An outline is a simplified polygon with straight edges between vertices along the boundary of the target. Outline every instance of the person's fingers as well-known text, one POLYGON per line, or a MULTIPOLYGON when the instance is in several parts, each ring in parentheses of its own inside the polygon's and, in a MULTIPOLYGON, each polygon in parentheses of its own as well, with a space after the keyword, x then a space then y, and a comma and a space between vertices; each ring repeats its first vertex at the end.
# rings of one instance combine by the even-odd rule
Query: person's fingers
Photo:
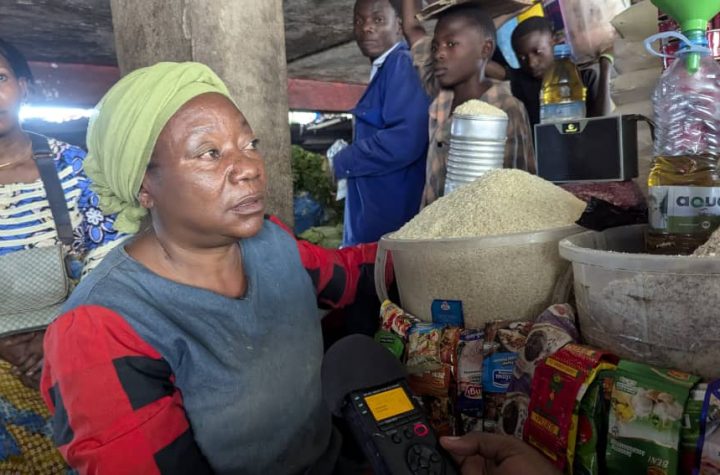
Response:
POLYGON ((13 369, 13 373, 17 375, 26 373, 29 370, 34 366, 35 366, 41 361, 43 357, 42 353, 36 352, 29 352, 24 354, 20 361, 18 363, 13 369))
POLYGON ((461 437, 442 437, 440 440, 441 445, 450 453, 456 456, 464 456, 479 455, 484 458, 492 460, 499 464, 504 460, 510 457, 522 452, 525 448, 522 442, 513 437, 477 432, 472 432, 461 437))
POLYGON ((28 376, 32 376, 41 372, 43 363, 42 355, 38 355, 38 357, 31 360, 26 364, 20 368, 21 372, 28 376))

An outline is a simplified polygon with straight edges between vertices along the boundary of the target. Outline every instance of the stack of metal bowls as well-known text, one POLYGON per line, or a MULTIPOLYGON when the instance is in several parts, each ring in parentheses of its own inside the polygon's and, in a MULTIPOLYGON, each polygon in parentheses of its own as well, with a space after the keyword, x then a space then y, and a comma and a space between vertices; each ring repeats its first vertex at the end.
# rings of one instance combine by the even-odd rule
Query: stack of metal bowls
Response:
POLYGON ((490 170, 502 168, 503 164, 508 120, 507 116, 474 116, 453 114, 452 118, 449 154, 445 187, 445 195, 466 184, 470 183, 490 170))

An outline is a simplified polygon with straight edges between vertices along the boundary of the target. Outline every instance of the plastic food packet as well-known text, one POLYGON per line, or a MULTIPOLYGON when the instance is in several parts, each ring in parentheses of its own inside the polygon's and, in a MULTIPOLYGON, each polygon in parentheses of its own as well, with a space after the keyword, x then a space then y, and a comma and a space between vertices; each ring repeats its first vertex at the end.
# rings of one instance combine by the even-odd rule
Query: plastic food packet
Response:
POLYGON ((449 397, 444 397, 422 396, 420 399, 429 420, 431 426, 438 437, 443 436, 453 435, 455 423, 453 413, 452 402, 449 397))
POLYGON ((413 326, 408 336, 407 357, 406 366, 409 374, 408 379, 410 386, 417 395, 449 398, 458 342, 461 330, 457 328, 446 328, 442 325, 427 323, 420 323, 413 326))
MULTIPOLYGON (((478 419, 482 418, 483 402, 482 393, 483 359, 484 331, 474 330, 463 330, 460 335, 457 350, 457 399, 456 406, 459 413, 467 417, 478 419)), ((463 424, 464 429, 468 424, 475 426, 478 421, 469 421, 463 424)))
POLYGON ((407 338, 409 332, 413 325, 420 322, 420 320, 404 311, 398 306, 386 299, 381 306, 380 312, 381 322, 381 329, 387 331, 392 332, 403 338, 407 338))
POLYGON ((508 390, 507 399, 501 410, 501 420, 499 426, 502 433, 522 439, 530 400, 530 388, 536 366, 548 356, 553 354, 568 343, 577 341, 578 335, 574 322, 575 318, 573 308, 567 304, 559 304, 548 307, 536 320, 529 332, 525 346, 519 351, 508 390))
POLYGON ((606 472, 605 453, 607 445, 607 426, 611 396, 614 379, 614 371, 600 371, 595 379, 590 385, 579 406, 577 440, 575 449, 574 468, 575 475, 604 475, 606 472))
POLYGON ((374 340, 389 350, 396 358, 401 359, 404 353, 405 344, 401 337, 394 333, 383 330, 379 330, 374 336, 374 340))
POLYGON ((625 361, 621 361, 617 371, 612 394, 609 422, 608 445, 606 453, 608 474, 613 475, 636 473, 655 475, 677 475, 679 459, 678 452, 683 413, 691 389, 700 379, 689 374, 678 371, 654 368, 647 365, 625 361))
POLYGON ((590 200, 585 210, 577 222, 577 224, 585 228, 598 231, 602 231, 606 229, 621 226, 647 223, 648 220, 647 207, 643 205, 629 208, 621 208, 601 199, 593 197, 590 200))
POLYGON ((500 412, 500 421, 498 426, 500 433, 507 435, 512 435, 522 440, 525 425, 528 415, 530 400, 529 394, 518 392, 508 392, 505 396, 505 400, 500 412))
POLYGON ((700 450, 698 446, 700 438, 700 428, 702 416, 703 405, 708 388, 708 384, 699 384, 691 391, 685 406, 682 421, 682 426, 680 434, 679 457, 680 458, 679 471, 680 475, 692 475, 696 474, 699 468, 700 458, 700 450))
POLYGON ((483 371, 483 430, 487 432, 501 432, 500 425, 502 411, 507 399, 507 394, 519 352, 523 349, 532 326, 532 322, 524 321, 499 321, 486 324, 485 337, 483 371))
POLYGON ((701 453, 700 466, 699 475, 720 475, 720 381, 715 381, 709 384, 703 404, 700 431, 700 439, 698 443, 701 453))
POLYGON ((517 362, 513 372, 513 379, 510 386, 510 392, 522 392, 529 395, 531 382, 537 365, 569 343, 578 341, 579 336, 574 323, 575 317, 573 309, 569 304, 560 304, 551 306, 540 315, 532 326, 528 334, 526 343, 519 353, 517 362))
POLYGON ((525 440, 541 451, 560 469, 572 472, 577 437, 579 404, 584 397, 588 387, 593 381, 599 371, 614 369, 617 358, 610 354, 588 347, 570 343, 538 365, 532 384, 532 392, 528 418, 525 428, 525 440))
POLYGON ((408 352, 406 364, 407 368, 410 373, 420 373, 424 371, 429 371, 436 370, 441 366, 440 351, 440 344, 445 326, 431 323, 418 323, 411 328, 408 335, 408 352))

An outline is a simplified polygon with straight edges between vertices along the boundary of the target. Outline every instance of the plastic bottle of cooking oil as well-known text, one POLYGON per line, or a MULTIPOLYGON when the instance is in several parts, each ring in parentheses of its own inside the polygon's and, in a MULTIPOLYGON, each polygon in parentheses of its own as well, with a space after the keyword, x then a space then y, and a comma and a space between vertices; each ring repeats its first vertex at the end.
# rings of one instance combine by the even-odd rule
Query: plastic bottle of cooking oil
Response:
POLYGON ((569 120, 582 119, 586 117, 586 108, 585 103, 586 91, 577 68, 570 58, 571 54, 570 46, 566 44, 559 44, 554 47, 555 63, 544 75, 540 95, 540 123, 560 122, 569 120))
POLYGON ((648 180, 649 190, 649 227, 646 241, 649 252, 664 254, 689 254, 705 242, 720 223, 720 174, 718 168, 720 153, 720 67, 709 54, 705 32, 699 30, 687 34, 688 41, 670 68, 663 74, 653 95, 654 112, 656 125, 655 156, 648 180))

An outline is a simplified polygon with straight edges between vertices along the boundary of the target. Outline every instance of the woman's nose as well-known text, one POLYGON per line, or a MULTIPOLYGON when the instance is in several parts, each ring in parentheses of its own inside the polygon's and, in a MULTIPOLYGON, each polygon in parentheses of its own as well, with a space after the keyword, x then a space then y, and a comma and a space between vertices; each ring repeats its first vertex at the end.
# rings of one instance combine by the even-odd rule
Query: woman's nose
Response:
POLYGON ((230 178, 233 182, 238 183, 244 181, 250 181, 258 178, 262 173, 263 168, 262 159, 258 151, 239 151, 232 157, 230 178))

